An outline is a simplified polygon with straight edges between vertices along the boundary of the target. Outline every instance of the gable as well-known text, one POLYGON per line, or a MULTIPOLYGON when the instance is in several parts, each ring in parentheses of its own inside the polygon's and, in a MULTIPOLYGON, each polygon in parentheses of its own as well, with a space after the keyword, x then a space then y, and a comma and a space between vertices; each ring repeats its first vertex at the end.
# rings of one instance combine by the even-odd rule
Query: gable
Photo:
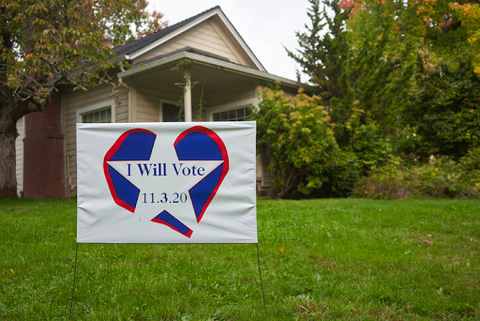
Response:
POLYGON ((188 47, 206 52, 225 58, 229 61, 238 64, 252 68, 258 69, 255 64, 245 52, 217 16, 214 16, 209 19, 171 39, 134 59, 132 64, 136 64, 159 56, 168 54, 188 47))

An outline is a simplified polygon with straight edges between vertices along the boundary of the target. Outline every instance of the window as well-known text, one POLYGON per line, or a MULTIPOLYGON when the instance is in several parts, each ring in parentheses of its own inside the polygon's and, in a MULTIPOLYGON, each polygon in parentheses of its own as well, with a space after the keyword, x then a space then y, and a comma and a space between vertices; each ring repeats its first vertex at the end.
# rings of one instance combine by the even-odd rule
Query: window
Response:
POLYGON ((111 109, 110 108, 91 112, 87 113, 81 115, 82 119, 82 123, 111 123, 111 109))
POLYGON ((244 121, 249 120, 251 112, 251 111, 250 107, 241 107, 243 108, 239 108, 231 110, 218 112, 212 114, 213 116, 213 121, 244 121))
POLYGON ((162 103, 162 121, 165 122, 178 122, 179 116, 180 107, 174 104, 166 103, 162 103))
POLYGON ((259 98, 250 98, 252 99, 247 99, 224 104, 211 107, 207 108, 207 119, 210 121, 249 121, 251 114, 251 108, 258 108, 259 98))
POLYGON ((114 110, 115 103, 112 99, 111 101, 104 102, 89 106, 84 108, 78 109, 76 113, 77 115, 77 123, 111 123, 115 122, 114 116, 115 114, 115 108, 114 110))

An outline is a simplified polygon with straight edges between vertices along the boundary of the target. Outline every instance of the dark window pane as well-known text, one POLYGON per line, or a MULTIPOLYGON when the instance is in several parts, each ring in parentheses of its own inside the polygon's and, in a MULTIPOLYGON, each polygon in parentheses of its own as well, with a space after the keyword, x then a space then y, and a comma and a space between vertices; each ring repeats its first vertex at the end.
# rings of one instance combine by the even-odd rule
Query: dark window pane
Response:
POLYGON ((243 119, 245 115, 245 111, 244 108, 241 108, 237 110, 237 117, 243 119))
POLYGON ((221 112, 221 120, 223 121, 227 121, 228 119, 228 113, 226 112, 221 112))
POLYGON ((232 110, 215 113, 213 113, 213 121, 244 121, 249 119, 251 112, 250 108, 248 107, 244 107, 232 110))
POLYGON ((163 112, 162 110, 162 116, 163 122, 178 122, 178 116, 180 108, 181 107, 172 104, 164 103, 162 105, 163 112))
POLYGON ((111 121, 111 109, 109 108, 107 109, 99 110, 95 111, 85 114, 82 115, 82 123, 110 123, 111 121))

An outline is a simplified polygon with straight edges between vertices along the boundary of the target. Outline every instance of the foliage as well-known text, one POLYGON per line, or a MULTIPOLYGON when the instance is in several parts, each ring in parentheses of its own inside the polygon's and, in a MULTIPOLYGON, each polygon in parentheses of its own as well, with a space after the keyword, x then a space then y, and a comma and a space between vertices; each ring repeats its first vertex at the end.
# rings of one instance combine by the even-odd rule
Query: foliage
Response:
POLYGON ((463 65, 454 71, 447 67, 440 65, 437 72, 432 72, 427 75, 418 76, 410 95, 410 103, 405 106, 402 115, 403 122, 415 128, 415 132, 419 137, 417 143, 406 147, 402 152, 413 154, 421 157, 425 160, 432 154, 450 155, 456 159, 466 154, 468 150, 479 146, 480 136, 480 112, 478 108, 480 104, 480 77, 474 74, 469 65, 463 65))
POLYGON ((346 33, 344 30, 345 22, 348 18, 349 10, 343 11, 339 6, 339 0, 324 1, 325 6, 321 11, 320 0, 309 0, 311 7, 307 12, 312 26, 306 26, 307 31, 303 33, 296 32, 300 49, 295 53, 286 49, 289 56, 302 66, 303 72, 310 77, 310 82, 315 86, 315 90, 324 100, 327 107, 331 98, 340 96, 342 89, 340 83, 344 66, 343 61, 349 48, 346 33), (329 12, 329 11, 333 12, 333 18, 329 12))
POLYGON ((396 20, 403 7, 402 2, 386 2, 381 4, 365 2, 361 9, 357 9, 354 15, 347 22, 350 46, 346 55, 343 77, 346 86, 345 93, 332 107, 332 115, 339 122, 345 122, 358 110, 362 111, 358 125, 365 125, 374 121, 378 134, 385 138, 389 138, 395 133, 398 126, 398 111, 401 107, 409 87, 408 81, 412 75, 413 59, 411 55, 412 45, 410 39, 403 39, 403 35, 397 29, 396 20))
POLYGON ((114 66, 111 59, 113 56, 112 45, 117 45, 160 29, 165 24, 160 22, 162 15, 157 12, 150 13, 145 10, 148 4, 145 0, 97 0, 93 1, 77 0, 64 1, 56 0, 39 1, 33 0, 5 0, 0 5, 0 129, 0 149, 2 153, 0 164, 1 177, 0 182, 0 197, 8 196, 12 197, 16 194, 14 166, 14 141, 16 137, 16 121, 30 112, 40 111, 48 105, 51 93, 62 85, 70 85, 75 89, 86 89, 99 84, 106 83, 112 84, 108 70, 114 66))
POLYGON ((399 104, 398 95, 404 95, 406 89, 405 82, 411 73, 411 63, 402 68, 402 57, 408 56, 409 43, 394 44, 392 37, 395 32, 394 23, 394 14, 398 9, 399 3, 385 4, 382 9, 374 7, 367 9, 366 5, 359 11, 355 8, 355 15, 350 15, 353 11, 345 1, 325 1, 324 11, 320 11, 319 1, 311 1, 311 8, 308 13, 312 26, 306 33, 297 33, 300 49, 298 55, 288 54, 302 65, 304 71, 311 77, 311 81, 318 86, 320 94, 325 100, 330 111, 336 140, 339 146, 348 154, 353 154, 358 163, 353 166, 363 174, 373 166, 378 166, 387 160, 393 149, 388 138, 396 129, 396 114, 399 104), (344 24, 348 20, 349 30, 344 24), (327 26, 326 32, 321 34, 327 26))
POLYGON ((336 123, 335 128, 337 133, 339 128, 343 128, 349 137, 349 145, 343 146, 345 150, 351 151, 355 157, 358 169, 362 175, 366 173, 373 168, 381 166, 387 162, 392 155, 392 148, 390 143, 390 139, 384 137, 380 131, 378 124, 371 116, 371 112, 366 112, 362 109, 357 107, 358 102, 354 102, 352 109, 352 114, 346 123, 336 123))
POLYGON ((451 1, 437 1, 433 3, 418 3, 413 6, 413 10, 407 11, 405 15, 412 26, 410 31, 414 34, 417 48, 415 72, 411 80, 411 88, 408 99, 400 115, 403 125, 415 128, 418 137, 417 143, 399 151, 420 156, 424 161, 432 154, 449 155, 457 159, 465 155, 469 149, 477 147, 480 133, 478 106, 480 102, 480 44, 477 40, 480 28, 480 3, 473 1, 466 1, 461 4, 451 1), (411 18, 418 15, 423 20, 411 18))
POLYGON ((395 199, 411 197, 458 198, 480 198, 480 149, 471 150, 464 156, 457 161, 446 156, 431 156, 429 164, 419 165, 404 165, 399 158, 395 158, 390 161, 387 166, 376 169, 370 172, 368 177, 362 178, 356 187, 355 195, 376 199, 395 199))
MULTIPOLYGON (((59 84, 67 83, 82 89, 103 81, 105 76, 104 70, 112 65, 107 62, 113 53, 105 39, 110 39, 115 47, 135 38, 131 27, 136 29, 138 36, 160 29, 163 25, 159 22, 161 15, 155 12, 151 15, 145 11, 148 3, 144 0, 89 1, 77 0, 67 2, 54 0, 40 2, 36 1, 16 1, 10 0, 2 3, 1 7, 0 76, 2 97, 8 100, 15 99, 18 106, 21 102, 32 103, 38 108, 43 108, 51 92, 59 84), (97 68, 85 68, 93 65, 97 68)), ((28 110, 14 111, 17 119, 28 111, 29 106, 24 106, 28 110)))
POLYGON ((76 200, 58 200, 2 199, 0 207, 0 320, 46 320, 61 319, 94 320, 279 320, 359 319, 374 320, 455 320, 480 318, 479 267, 480 235, 480 200, 412 200, 390 201, 348 199, 334 200, 330 199, 301 201, 259 200, 257 205, 260 259, 267 309, 263 308, 255 244, 193 244, 189 245, 113 244, 79 244, 77 274, 73 305, 73 317, 69 316, 75 262, 76 200))
MULTIPOLYGON (((442 161, 444 171, 461 170, 461 158, 467 156, 468 151, 477 149, 480 136, 480 118, 478 110, 480 98, 480 4, 476 1, 456 2, 452 0, 420 1, 343 0, 337 1, 323 1, 324 7, 322 12, 320 1, 311 0, 311 7, 307 13, 311 23, 306 32, 297 34, 299 49, 297 54, 287 52, 302 66, 303 70, 309 77, 314 91, 323 97, 330 115, 336 141, 340 149, 338 164, 349 163, 354 174, 348 177, 364 177, 355 192, 381 190, 388 195, 383 197, 399 197, 417 191, 417 195, 437 196, 432 190, 424 191, 408 186, 396 188, 396 183, 419 176, 426 175, 431 166, 426 165, 431 155, 442 161)), ((477 194, 465 187, 455 187, 454 197, 477 194)), ((462 179, 466 182, 475 182, 477 176, 464 172, 462 179)), ((437 182, 444 191, 454 187, 450 182, 437 182)), ((337 176, 329 179, 338 180, 337 176)))
POLYGON ((259 152, 266 155, 271 162, 268 169, 272 171, 273 187, 274 191, 279 198, 288 194, 294 188, 303 194, 308 195, 312 190, 320 188, 327 179, 326 173, 335 166, 338 150, 333 134, 328 111, 320 104, 321 100, 318 96, 309 97, 301 91, 294 97, 286 97, 278 84, 275 90, 267 88, 262 89, 262 97, 257 110, 253 110, 251 119, 257 121, 257 136, 259 152))

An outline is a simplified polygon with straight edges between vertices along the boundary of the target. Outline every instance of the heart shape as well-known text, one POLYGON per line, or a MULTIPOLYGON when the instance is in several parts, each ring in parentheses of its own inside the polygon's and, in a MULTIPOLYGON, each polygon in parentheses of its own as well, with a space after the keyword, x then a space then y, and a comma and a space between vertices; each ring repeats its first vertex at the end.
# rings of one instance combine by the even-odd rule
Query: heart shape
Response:
MULTIPOLYGON (((197 223, 201 221, 208 207, 212 201, 229 170, 229 160, 227 150, 222 140, 214 131, 202 126, 194 126, 184 131, 178 136, 173 145, 179 161, 222 161, 221 164, 192 187, 188 191, 197 223)), ((113 168, 108 162, 113 161, 150 161, 157 135, 150 131, 143 129, 132 129, 122 134, 105 155, 103 164, 105 176, 114 202, 134 214, 140 194, 140 189, 113 168)), ((164 209, 150 221, 161 223, 190 238, 193 231, 182 223, 173 215, 164 209)))

